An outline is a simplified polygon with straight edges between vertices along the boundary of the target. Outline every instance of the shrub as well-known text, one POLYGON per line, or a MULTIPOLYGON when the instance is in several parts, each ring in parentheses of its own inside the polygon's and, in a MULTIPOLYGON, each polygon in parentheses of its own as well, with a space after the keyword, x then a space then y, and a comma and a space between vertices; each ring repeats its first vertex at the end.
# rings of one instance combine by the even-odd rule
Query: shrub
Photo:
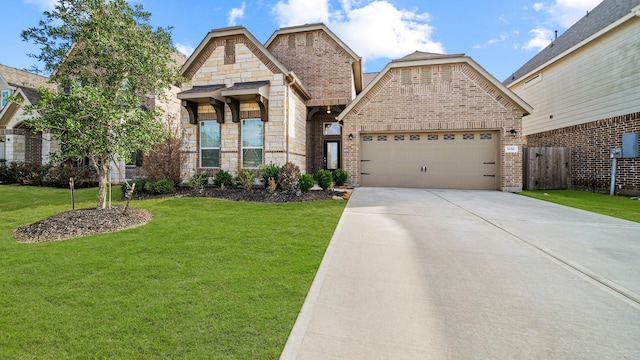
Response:
MULTIPOLYGON (((139 194, 145 192, 145 186, 147 182, 145 179, 134 179, 136 180, 129 181, 129 186, 133 186, 135 183, 133 194, 139 194)), ((121 185, 122 198, 125 198, 126 192, 128 188, 126 183, 121 185)))
POLYGON ((273 178, 276 183, 278 182, 278 177, 281 170, 281 168, 278 164, 271 163, 267 165, 262 165, 259 170, 262 170, 262 182, 265 187, 267 187, 269 183, 269 178, 273 178))
POLYGON ((164 179, 153 182, 147 182, 144 186, 145 190, 151 193, 160 194, 164 194, 171 193, 175 191, 175 185, 173 181, 164 179))
POLYGON ((317 172, 317 177, 318 185, 324 190, 326 190, 330 188, 333 181, 333 176, 331 171, 322 169, 317 172))
POLYGON ((76 188, 96 186, 97 182, 96 175, 96 169, 92 166, 77 166, 68 162, 64 162, 50 168, 44 182, 49 186, 58 187, 69 187, 69 178, 74 177, 74 185, 76 188))
POLYGON ((300 174, 300 170, 299 167, 290 162, 285 163, 280 170, 279 176, 277 180, 279 187, 284 191, 295 191, 298 184, 298 178, 300 174))
POLYGON ((171 119, 167 118, 165 122, 168 132, 168 136, 160 143, 154 146, 152 150, 144 154, 142 164, 144 175, 149 181, 156 181, 164 179, 172 180, 176 185, 182 182, 181 170, 183 165, 187 162, 187 153, 181 150, 185 147, 186 142, 185 137, 179 128, 175 126, 171 126, 171 119))
POLYGON ((298 186, 302 192, 306 193, 310 191, 310 189, 314 186, 315 182, 312 175, 310 174, 301 174, 303 175, 299 175, 298 182, 298 186))
POLYGON ((253 186, 255 179, 255 174, 249 170, 247 169, 240 169, 237 175, 236 180, 241 187, 245 190, 251 190, 253 186))
POLYGON ((23 182, 35 186, 41 186, 45 185, 45 180, 51 167, 50 165, 26 164, 24 166, 24 175, 23 182))
POLYGON ((190 178, 188 183, 190 187, 194 190, 197 190, 207 185, 208 181, 208 177, 207 172, 203 171, 199 173, 196 171, 190 178))
POLYGON ((335 183, 336 186, 342 186, 345 184, 348 177, 348 172, 343 169, 339 168, 334 171, 333 176, 335 183))
POLYGON ((226 186, 231 186, 233 183, 233 179, 232 175, 228 172, 224 170, 219 170, 214 179, 214 184, 219 187, 223 188, 226 186))

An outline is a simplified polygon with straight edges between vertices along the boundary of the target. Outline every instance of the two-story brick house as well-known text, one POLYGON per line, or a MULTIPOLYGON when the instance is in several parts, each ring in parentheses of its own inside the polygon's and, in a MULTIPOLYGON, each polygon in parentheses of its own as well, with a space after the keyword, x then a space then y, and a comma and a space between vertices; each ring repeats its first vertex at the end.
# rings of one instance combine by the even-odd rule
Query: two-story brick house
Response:
POLYGON ((362 60, 322 23, 279 29, 262 45, 243 26, 213 30, 208 34, 182 68, 182 75, 187 79, 178 95, 184 109, 182 123, 189 139, 189 169, 207 170, 211 176, 220 169, 234 172, 241 168, 256 168, 263 164, 293 162, 304 172, 313 173, 320 169, 347 169, 350 183, 355 185, 442 188, 518 190, 522 188, 521 166, 521 120, 532 108, 466 56, 416 53, 391 63, 381 72, 368 78, 372 81, 363 87, 362 60))

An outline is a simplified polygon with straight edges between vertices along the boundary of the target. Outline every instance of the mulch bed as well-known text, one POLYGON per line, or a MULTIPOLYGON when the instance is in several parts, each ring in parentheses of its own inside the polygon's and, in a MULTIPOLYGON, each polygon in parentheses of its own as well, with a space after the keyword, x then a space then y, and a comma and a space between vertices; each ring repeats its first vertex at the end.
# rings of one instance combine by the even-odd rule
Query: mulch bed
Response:
MULTIPOLYGON (((117 231, 144 225, 152 219, 152 214, 145 210, 129 207, 125 211, 125 207, 113 207, 109 209, 81 209, 64 212, 42 220, 35 223, 18 228, 14 233, 14 237, 18 242, 29 243, 62 240, 85 236, 117 231)), ((147 193, 133 195, 133 203, 137 200, 159 198, 184 197, 201 197, 216 198, 237 201, 276 203, 308 201, 332 199, 348 199, 350 193, 346 193, 335 191, 312 191, 308 193, 303 193, 276 191, 272 193, 264 189, 255 189, 247 191, 240 189, 230 189, 206 188, 201 191, 196 191, 189 188, 178 188, 175 193, 163 195, 155 195, 147 193)))
POLYGON ((35 223, 18 228, 14 233, 14 238, 19 242, 29 243, 61 240, 122 230, 144 225, 152 219, 152 214, 146 210, 133 208, 115 207, 108 209, 81 209, 64 212, 44 219, 35 223))

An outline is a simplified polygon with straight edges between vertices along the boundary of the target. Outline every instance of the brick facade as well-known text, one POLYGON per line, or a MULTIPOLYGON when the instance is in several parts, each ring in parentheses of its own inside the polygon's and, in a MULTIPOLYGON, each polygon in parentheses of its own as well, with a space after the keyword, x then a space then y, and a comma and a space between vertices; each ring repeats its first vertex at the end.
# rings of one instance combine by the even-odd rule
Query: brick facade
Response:
MULTIPOLYGON (((530 135, 526 136, 526 145, 530 147, 565 146, 571 148, 572 174, 571 182, 573 188, 602 192, 609 192, 612 162, 608 149, 622 146, 622 133, 640 132, 640 112, 635 113, 618 116, 530 135)), ((617 166, 616 186, 617 192, 621 194, 634 195, 640 194, 640 159, 618 159, 617 166)))
POLYGON ((408 61, 405 66, 390 67, 367 93, 344 117, 344 125, 342 138, 344 146, 343 163, 349 174, 350 181, 357 185, 360 181, 359 143, 360 133, 393 132, 430 132, 472 129, 485 130, 498 130, 502 135, 500 141, 500 175, 499 188, 505 191, 518 191, 522 189, 522 163, 521 138, 512 136, 509 132, 512 128, 521 134, 522 110, 506 97, 480 73, 466 63, 414 66, 408 61), (518 146, 520 151, 516 153, 504 153, 504 146, 518 146), (348 140, 348 134, 353 134, 354 140, 348 140))

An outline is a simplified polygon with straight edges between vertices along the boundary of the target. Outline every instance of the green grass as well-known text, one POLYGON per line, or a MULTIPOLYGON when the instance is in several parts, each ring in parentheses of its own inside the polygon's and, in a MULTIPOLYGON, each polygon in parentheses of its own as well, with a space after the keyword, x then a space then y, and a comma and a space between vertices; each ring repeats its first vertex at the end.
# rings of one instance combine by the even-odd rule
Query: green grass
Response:
POLYGON ((520 194, 530 197, 555 203, 623 219, 636 222, 640 222, 640 201, 636 200, 632 200, 628 197, 618 196, 612 196, 604 194, 573 190, 541 190, 537 191, 523 191, 520 194))
MULTIPOLYGON (((346 202, 330 201, 277 204, 259 204, 198 198, 190 198, 135 201, 131 205, 152 211, 154 219, 145 226, 120 232, 48 243, 21 244, 12 239, 14 228, 71 208, 68 190, 15 186, 0 186, 0 351, 1 359, 133 358, 145 359, 278 359, 346 202)), ((94 188, 76 191, 77 207, 94 207, 97 192, 94 188)))

